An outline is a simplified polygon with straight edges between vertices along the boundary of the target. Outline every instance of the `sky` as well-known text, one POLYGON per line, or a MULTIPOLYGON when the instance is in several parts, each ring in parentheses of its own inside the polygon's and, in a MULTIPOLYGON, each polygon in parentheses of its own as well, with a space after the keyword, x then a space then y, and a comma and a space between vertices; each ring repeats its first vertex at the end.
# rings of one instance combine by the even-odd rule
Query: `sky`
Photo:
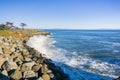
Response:
POLYGON ((27 24, 27 28, 38 29, 120 29, 120 0, 0 0, 0 24, 2 23, 9 22, 13 22, 15 26, 20 26, 20 23, 25 23, 27 24))

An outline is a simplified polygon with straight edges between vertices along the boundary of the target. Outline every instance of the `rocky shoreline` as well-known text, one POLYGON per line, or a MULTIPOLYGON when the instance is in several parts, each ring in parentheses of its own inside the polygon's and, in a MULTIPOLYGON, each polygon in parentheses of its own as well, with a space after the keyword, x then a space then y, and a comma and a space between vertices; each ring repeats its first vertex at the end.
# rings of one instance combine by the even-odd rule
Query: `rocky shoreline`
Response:
POLYGON ((26 41, 24 40, 18 39, 20 38, 10 37, 6 37, 0 36, 0 80, 69 80, 69 79, 68 75, 63 72, 60 68, 61 67, 59 67, 54 64, 53 64, 51 60, 46 58, 42 56, 43 55, 34 49, 26 45, 26 41))

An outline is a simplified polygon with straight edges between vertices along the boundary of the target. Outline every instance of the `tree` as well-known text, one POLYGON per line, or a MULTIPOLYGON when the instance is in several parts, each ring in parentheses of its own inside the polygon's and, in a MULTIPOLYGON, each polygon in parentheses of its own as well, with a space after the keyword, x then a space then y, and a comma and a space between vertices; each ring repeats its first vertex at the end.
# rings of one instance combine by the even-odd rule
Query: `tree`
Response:
POLYGON ((0 24, 0 30, 2 30, 6 29, 6 28, 4 24, 0 24))
POLYGON ((24 27, 27 26, 25 23, 21 23, 20 25, 24 31, 24 27))
POLYGON ((13 23, 11 22, 6 22, 6 26, 9 30, 10 29, 13 27, 13 23))

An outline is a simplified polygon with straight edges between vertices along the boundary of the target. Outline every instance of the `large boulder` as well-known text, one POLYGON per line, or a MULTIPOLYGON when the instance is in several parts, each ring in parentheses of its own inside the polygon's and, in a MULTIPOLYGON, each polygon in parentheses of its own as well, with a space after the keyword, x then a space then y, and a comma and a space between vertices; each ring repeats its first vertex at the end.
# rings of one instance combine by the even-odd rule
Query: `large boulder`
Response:
POLYGON ((6 47, 4 48, 3 49, 4 54, 11 54, 13 52, 9 49, 7 49, 6 47))
POLYGON ((12 73, 11 74, 10 76, 12 79, 19 80, 22 78, 22 72, 18 70, 16 70, 12 73))
POLYGON ((41 67, 41 71, 43 74, 47 73, 48 69, 46 64, 43 64, 42 69, 41 67))
POLYGON ((24 72, 32 69, 32 66, 36 63, 34 62, 26 62, 28 63, 24 63, 21 67, 21 71, 24 72))
POLYGON ((38 65, 33 65, 32 68, 33 71, 37 71, 43 66, 40 64, 38 65))
POLYGON ((50 80, 50 76, 47 74, 43 74, 42 77, 43 80, 50 80))
POLYGON ((11 61, 7 62, 9 61, 5 61, 3 65, 2 64, 2 69, 9 71, 13 69, 17 69, 17 67, 18 67, 16 63, 11 61))
POLYGON ((1 73, 6 76, 8 76, 8 72, 5 70, 4 69, 1 73))
POLYGON ((23 78, 29 78, 36 77, 36 75, 34 71, 30 70, 29 71, 25 71, 23 74, 23 78))

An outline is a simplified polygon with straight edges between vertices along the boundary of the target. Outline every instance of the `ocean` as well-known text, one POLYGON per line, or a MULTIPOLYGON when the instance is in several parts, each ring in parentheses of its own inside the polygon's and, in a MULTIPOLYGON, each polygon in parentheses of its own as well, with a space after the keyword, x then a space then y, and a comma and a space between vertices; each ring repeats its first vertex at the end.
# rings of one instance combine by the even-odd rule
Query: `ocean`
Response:
POLYGON ((70 76, 70 80, 112 80, 117 77, 120 76, 120 30, 58 30, 52 29, 50 30, 45 30, 43 31, 51 32, 51 35, 47 36, 41 36, 43 35, 35 36, 31 37, 27 43, 27 45, 28 45, 34 48, 40 52, 44 54, 44 56, 53 60, 53 64, 54 63, 58 66, 60 66, 63 71, 70 76))

